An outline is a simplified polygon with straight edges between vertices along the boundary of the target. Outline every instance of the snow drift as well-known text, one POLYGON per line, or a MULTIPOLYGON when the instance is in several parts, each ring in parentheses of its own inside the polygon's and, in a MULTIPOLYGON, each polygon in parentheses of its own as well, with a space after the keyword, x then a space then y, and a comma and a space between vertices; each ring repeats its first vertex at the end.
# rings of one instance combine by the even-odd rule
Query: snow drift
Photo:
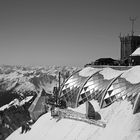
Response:
MULTIPOLYGON (((116 102, 107 108, 101 110, 97 110, 99 109, 97 106, 96 110, 101 114, 103 122, 105 120, 107 124, 106 128, 103 128, 92 125, 82 122, 71 120, 65 119, 59 120, 61 121, 56 122, 56 120, 51 117, 50 113, 48 113, 39 118, 39 119, 32 127, 30 131, 24 134, 20 134, 21 130, 21 127, 17 130, 6 139, 9 140, 32 140, 30 139, 39 140, 37 139, 44 140, 76 140, 94 140, 92 139, 101 140, 139 140, 140 136, 140 114, 133 115, 132 112, 132 106, 130 102, 125 101, 121 102, 116 102)), ((77 110, 84 112, 85 108, 82 104, 77 110)), ((99 106, 95 102, 94 105, 99 106)))

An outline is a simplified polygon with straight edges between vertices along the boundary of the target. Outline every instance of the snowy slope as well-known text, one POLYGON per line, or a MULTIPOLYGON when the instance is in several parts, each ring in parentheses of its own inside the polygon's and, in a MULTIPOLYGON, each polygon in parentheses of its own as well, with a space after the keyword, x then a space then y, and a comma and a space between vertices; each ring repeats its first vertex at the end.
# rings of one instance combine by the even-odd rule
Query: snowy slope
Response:
POLYGON ((100 140, 139 140, 140 136, 140 129, 139 131, 140 125, 140 118, 139 120, 140 114, 134 115, 132 115, 132 108, 131 104, 126 101, 123 102, 117 102, 113 104, 113 105, 109 107, 99 111, 101 115, 103 120, 107 122, 107 124, 106 128, 101 128, 96 126, 73 120, 63 119, 57 122, 56 121, 55 119, 52 119, 50 113, 48 113, 39 118, 39 119, 32 127, 30 131, 24 134, 20 134, 21 130, 21 128, 20 128, 10 135, 7 139, 8 140, 31 140, 31 139, 36 140, 40 139, 41 140, 94 140, 92 139, 100 140))

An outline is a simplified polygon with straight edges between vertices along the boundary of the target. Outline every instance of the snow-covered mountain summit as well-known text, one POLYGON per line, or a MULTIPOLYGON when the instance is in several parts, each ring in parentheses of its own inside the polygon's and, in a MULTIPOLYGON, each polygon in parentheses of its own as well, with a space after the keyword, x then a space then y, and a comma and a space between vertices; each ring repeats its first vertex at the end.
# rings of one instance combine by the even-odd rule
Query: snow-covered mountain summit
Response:
POLYGON ((63 81, 67 72, 72 73, 77 68, 61 67, 46 67, 48 68, 42 67, 31 67, 13 66, 1 66, 0 69, 0 100, 1 100, 7 97, 4 96, 14 96, 14 97, 7 100, 0 103, 0 107, 6 103, 10 102, 15 96, 21 98, 19 97, 24 98, 28 96, 37 94, 40 89, 43 88, 44 88, 46 92, 52 92, 54 85, 55 87, 58 83, 58 73, 61 72, 62 72, 61 79, 62 83, 63 81))

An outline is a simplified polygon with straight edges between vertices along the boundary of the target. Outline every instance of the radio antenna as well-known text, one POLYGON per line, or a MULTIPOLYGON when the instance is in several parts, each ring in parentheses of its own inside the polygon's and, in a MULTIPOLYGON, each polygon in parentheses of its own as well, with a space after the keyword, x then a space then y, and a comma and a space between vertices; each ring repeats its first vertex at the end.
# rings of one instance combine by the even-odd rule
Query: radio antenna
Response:
POLYGON ((132 22, 131 29, 132 27, 131 32, 131 36, 135 35, 134 34, 134 22, 135 22, 137 18, 136 17, 134 18, 131 17, 128 19, 132 22))

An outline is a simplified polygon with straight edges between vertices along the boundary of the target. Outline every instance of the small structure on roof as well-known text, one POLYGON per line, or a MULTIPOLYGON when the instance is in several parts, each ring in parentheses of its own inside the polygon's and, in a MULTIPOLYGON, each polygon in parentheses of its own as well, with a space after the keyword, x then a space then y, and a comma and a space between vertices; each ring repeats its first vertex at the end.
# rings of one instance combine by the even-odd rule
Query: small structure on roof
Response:
POLYGON ((140 65, 140 45, 129 57, 130 64, 133 66, 138 65, 140 65))

